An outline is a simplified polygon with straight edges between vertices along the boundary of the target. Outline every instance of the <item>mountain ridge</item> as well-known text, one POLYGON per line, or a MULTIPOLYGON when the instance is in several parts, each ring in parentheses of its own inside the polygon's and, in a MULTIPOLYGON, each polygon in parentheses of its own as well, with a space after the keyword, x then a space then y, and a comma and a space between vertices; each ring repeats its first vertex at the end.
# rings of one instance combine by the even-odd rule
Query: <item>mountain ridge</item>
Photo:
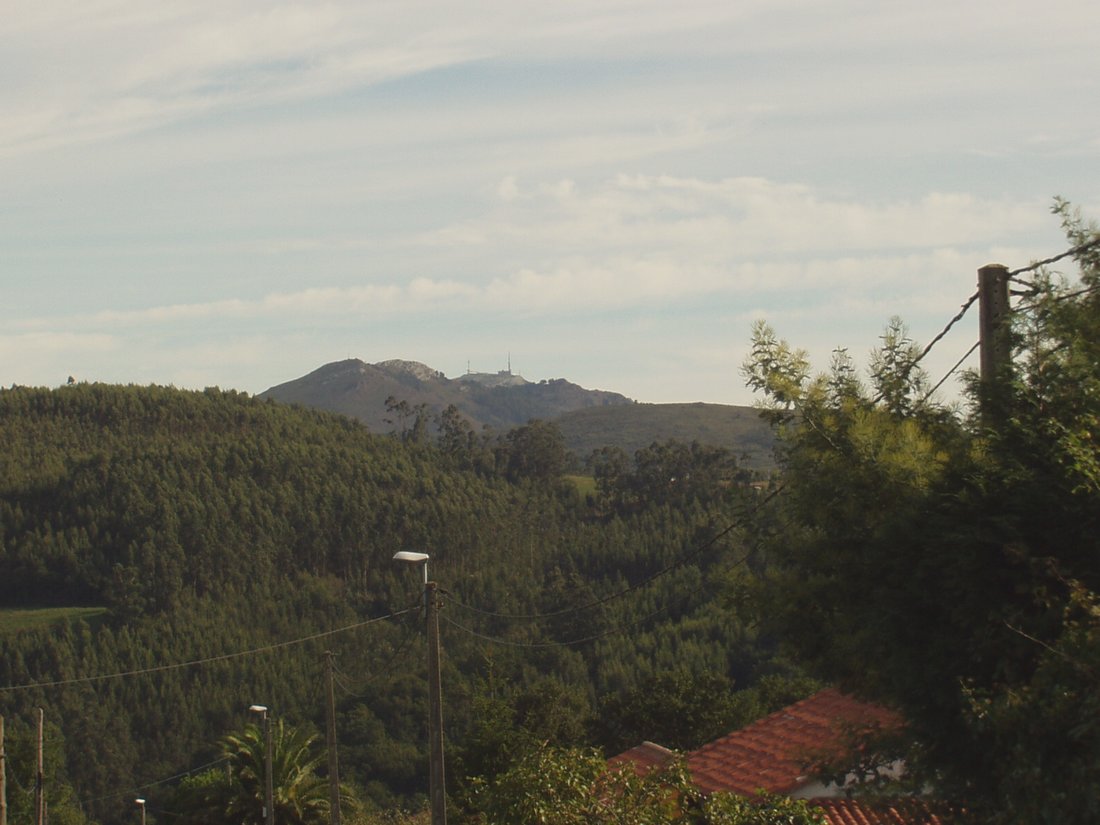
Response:
POLYGON ((555 422, 562 431, 568 449, 582 460, 600 447, 620 447, 630 454, 656 441, 678 440, 724 447, 745 456, 745 464, 759 468, 772 467, 772 432, 753 407, 702 403, 660 404, 641 403, 611 391, 586 389, 563 378, 529 381, 508 369, 493 373, 468 372, 453 379, 438 370, 417 361, 394 359, 371 364, 355 358, 328 363, 301 377, 269 388, 257 397, 344 414, 379 432, 392 432, 398 427, 386 402, 405 402, 411 409, 423 404, 431 416, 452 405, 476 428, 507 430, 537 419, 555 422))

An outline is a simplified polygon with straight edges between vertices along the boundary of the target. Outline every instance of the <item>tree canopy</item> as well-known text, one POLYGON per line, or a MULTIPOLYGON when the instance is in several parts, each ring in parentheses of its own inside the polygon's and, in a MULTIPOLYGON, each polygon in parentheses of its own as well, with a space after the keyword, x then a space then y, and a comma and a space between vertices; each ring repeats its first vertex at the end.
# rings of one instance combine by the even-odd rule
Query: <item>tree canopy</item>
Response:
MULTIPOLYGON (((669 669, 693 675, 713 673, 742 689, 775 672, 772 644, 723 610, 718 582, 743 554, 735 524, 754 491, 739 482, 729 457, 664 444, 658 452, 686 475, 721 465, 721 485, 683 493, 675 486, 650 499, 630 491, 629 502, 614 502, 598 490, 583 494, 559 475, 563 465, 559 432, 535 421, 495 441, 473 432, 452 410, 435 426, 416 427, 417 409, 408 409, 407 436, 376 435, 351 420, 221 391, 74 383, 63 387, 0 389, 0 651, 0 698, 12 735, 43 706, 56 759, 50 776, 53 810, 61 820, 63 787, 72 788, 70 809, 99 822, 133 821, 133 787, 143 787, 151 819, 170 814, 161 782, 223 757, 215 742, 241 726, 250 703, 261 702, 288 725, 315 730, 323 723, 321 653, 331 649, 339 669, 336 697, 341 774, 372 807, 416 807, 426 788, 425 641, 417 619, 418 579, 391 559, 396 549, 425 550, 446 593, 442 625, 447 736, 456 795, 470 776, 488 779, 542 741, 574 746, 587 737, 600 699, 669 669)), ((11 775, 24 782, 24 752, 12 750, 11 775)))
POLYGON ((965 806, 975 818, 997 823, 1094 822, 1100 814, 1100 459, 1100 255, 1097 232, 1063 202, 1056 207, 1075 250, 1078 278, 1065 279, 1042 267, 1015 274, 1013 286, 1018 296, 1011 318, 1013 362, 997 375, 971 379, 965 411, 938 404, 918 363, 920 351, 897 319, 888 326, 865 383, 841 351, 828 372, 814 376, 805 356, 762 323, 754 329, 753 351, 744 368, 750 385, 761 392, 782 436, 782 515, 758 526, 762 575, 748 596, 763 627, 783 638, 818 675, 904 711, 912 740, 907 756, 917 779, 965 806))
POLYGON ((674 822, 686 825, 823 825, 823 814, 805 801, 767 795, 752 800, 721 792, 705 796, 696 789, 682 760, 676 759, 665 767, 638 774, 630 763, 611 766, 594 751, 577 748, 542 747, 517 760, 509 769, 481 788, 481 822, 485 825, 665 825, 674 822))

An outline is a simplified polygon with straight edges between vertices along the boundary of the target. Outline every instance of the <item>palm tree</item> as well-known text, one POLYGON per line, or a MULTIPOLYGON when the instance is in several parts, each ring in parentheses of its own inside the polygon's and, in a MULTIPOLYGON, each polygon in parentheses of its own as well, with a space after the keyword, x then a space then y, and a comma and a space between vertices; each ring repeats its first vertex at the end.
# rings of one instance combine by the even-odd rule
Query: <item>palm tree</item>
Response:
MULTIPOLYGON (((175 806, 184 823, 225 823, 229 825, 264 825, 265 775, 266 745, 262 728, 251 722, 242 731, 225 736, 219 744, 229 769, 216 769, 182 783, 178 791, 175 806)), ((275 825, 323 825, 328 821, 329 805, 327 783, 315 773, 324 755, 315 747, 318 737, 286 724, 280 719, 271 724, 274 815, 275 825)))
MULTIPOLYGON (((273 757, 272 763, 275 822, 279 825, 319 825, 327 820, 328 804, 327 784, 315 773, 323 758, 313 747, 317 737, 285 724, 281 718, 271 725, 273 757)), ((222 741, 222 752, 229 760, 239 792, 230 798, 226 811, 229 821, 243 825, 264 825, 263 813, 266 746, 262 729, 254 724, 248 724, 242 732, 228 735, 222 741)))

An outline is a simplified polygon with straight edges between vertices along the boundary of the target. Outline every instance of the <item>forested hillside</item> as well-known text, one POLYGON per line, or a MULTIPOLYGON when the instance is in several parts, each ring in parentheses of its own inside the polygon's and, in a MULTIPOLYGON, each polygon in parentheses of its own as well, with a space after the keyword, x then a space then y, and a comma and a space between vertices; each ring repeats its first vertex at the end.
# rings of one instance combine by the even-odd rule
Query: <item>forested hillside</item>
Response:
POLYGON ((768 674, 787 674, 764 643, 717 604, 719 585, 740 574, 748 559, 735 526, 757 497, 729 453, 712 448, 656 445, 635 463, 628 455, 604 456, 596 494, 583 495, 559 478, 561 439, 552 427, 532 423, 490 443, 453 419, 429 442, 413 431, 378 437, 345 417, 303 410, 230 392, 76 384, 56 390, 14 388, 0 393, 0 710, 7 722, 9 799, 14 822, 29 810, 33 771, 30 742, 35 707, 44 708, 50 757, 47 790, 53 823, 131 818, 134 796, 147 797, 152 818, 171 819, 170 787, 182 774, 216 762, 215 740, 245 724, 249 704, 261 703, 292 723, 323 730, 321 653, 333 650, 338 670, 338 722, 342 775, 370 805, 412 804, 426 789, 424 646, 416 571, 391 559, 397 549, 430 552, 432 576, 443 590, 444 694, 453 794, 460 805, 467 777, 492 775, 526 742, 593 743, 615 748, 653 735, 641 698, 657 693, 719 707, 669 733, 700 742, 787 698, 793 688, 781 678, 726 703, 730 685, 749 687, 768 674), (686 696, 702 678, 714 688, 711 696, 686 696), (706 473, 682 473, 684 460, 698 461, 706 473))

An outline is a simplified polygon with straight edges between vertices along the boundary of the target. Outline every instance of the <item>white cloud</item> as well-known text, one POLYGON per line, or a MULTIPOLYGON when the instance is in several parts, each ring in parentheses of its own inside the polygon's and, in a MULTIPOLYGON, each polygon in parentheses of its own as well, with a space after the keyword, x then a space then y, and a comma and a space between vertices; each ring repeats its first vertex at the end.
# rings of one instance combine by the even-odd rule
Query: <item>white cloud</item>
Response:
MULTIPOLYGON (((972 290, 975 267, 995 259, 1014 266, 1061 251, 1062 240, 1047 209, 1051 195, 1062 193, 1097 214, 1096 109, 1079 103, 1097 98, 1092 8, 1081 0, 1055 3, 1038 16, 1024 0, 899 6, 856 0, 834 2, 579 0, 552 3, 324 0, 317 4, 228 0, 151 4, 129 0, 47 1, 9 9, 0 32, 0 184, 7 205, 0 226, 6 357, 33 350, 43 374, 53 375, 84 356, 142 365, 153 380, 159 363, 191 383, 234 384, 217 376, 219 349, 251 371, 266 357, 272 359, 342 357, 385 344, 389 358, 434 351, 500 351, 514 338, 575 360, 553 372, 602 368, 615 377, 638 363, 656 371, 682 353, 697 362, 742 344, 754 308, 817 346, 862 334, 871 346, 883 319, 896 312, 914 319, 916 335, 932 333, 972 290)), ((647 387, 680 380, 654 373, 647 387)))
MULTIPOLYGON (((494 0, 466 4, 345 2, 271 4, 233 0, 154 5, 128 2, 22 4, 8 11, 0 41, 8 82, 0 93, 5 115, 0 144, 9 151, 105 137, 167 124, 211 112, 325 98, 395 78, 479 60, 543 60, 573 57, 604 61, 642 57, 728 59, 733 55, 799 72, 800 84, 781 71, 781 87, 750 73, 761 94, 733 94, 737 108, 769 106, 782 110, 816 99, 823 108, 836 107, 838 96, 864 103, 946 92, 973 82, 986 90, 1007 64, 1024 89, 1042 77, 1035 52, 1068 62, 1083 48, 1093 46, 1081 21, 1089 8, 1083 3, 1064 3, 1045 10, 1039 25, 1027 3, 999 5, 929 3, 906 9, 857 2, 800 4, 797 12, 767 3, 693 2, 676 6, 651 1, 518 4, 494 0), (800 87, 822 88, 830 82, 829 94, 792 97, 800 87), (1021 60, 992 60, 1006 53, 1020 53, 1021 60)), ((562 143, 559 149, 570 156, 604 156, 615 150, 631 153, 628 135, 613 136, 605 130, 562 143)), ((678 140, 705 140, 707 126, 682 110, 678 140)), ((647 91, 632 90, 631 105, 636 107, 647 91)))
MULTIPOLYGON (((864 295, 943 305, 942 289, 954 289, 961 302, 979 256, 1004 252, 1018 262, 1022 253, 1011 241, 1049 226, 1049 218, 1035 206, 983 200, 963 194, 932 193, 919 200, 871 204, 831 197, 808 186, 751 178, 711 180, 666 176, 623 175, 588 188, 567 179, 524 187, 511 177, 502 184, 508 198, 487 205, 484 217, 445 227, 404 247, 416 270, 416 256, 430 251, 434 262, 406 280, 375 274, 354 285, 325 284, 256 296, 89 313, 69 321, 85 328, 193 323, 234 319, 421 316, 442 311, 494 311, 540 317, 551 313, 673 306, 711 298, 738 300, 743 296, 766 294, 774 304, 805 302, 811 290, 822 304, 832 295, 864 295), (460 277, 445 272, 448 265, 490 247, 497 259, 460 277), (531 264, 501 268, 508 258, 527 259, 531 264)), ((308 252, 315 247, 353 249, 364 246, 348 238, 272 240, 277 249, 308 252)), ((49 326, 49 319, 23 319, 21 328, 49 326)))
POLYGON ((983 200, 967 194, 932 193, 916 201, 874 203, 831 197, 802 184, 788 184, 757 178, 705 180, 664 176, 624 175, 585 190, 569 180, 523 188, 510 177, 507 202, 485 216, 444 227, 424 239, 426 244, 456 247, 490 244, 524 248, 529 257, 559 258, 586 257, 599 262, 615 257, 679 261, 679 268, 733 269, 746 262, 767 262, 811 258, 832 262, 851 254, 865 256, 883 250, 895 250, 894 255, 964 246, 973 248, 1043 229, 1050 223, 1042 205, 983 200))

